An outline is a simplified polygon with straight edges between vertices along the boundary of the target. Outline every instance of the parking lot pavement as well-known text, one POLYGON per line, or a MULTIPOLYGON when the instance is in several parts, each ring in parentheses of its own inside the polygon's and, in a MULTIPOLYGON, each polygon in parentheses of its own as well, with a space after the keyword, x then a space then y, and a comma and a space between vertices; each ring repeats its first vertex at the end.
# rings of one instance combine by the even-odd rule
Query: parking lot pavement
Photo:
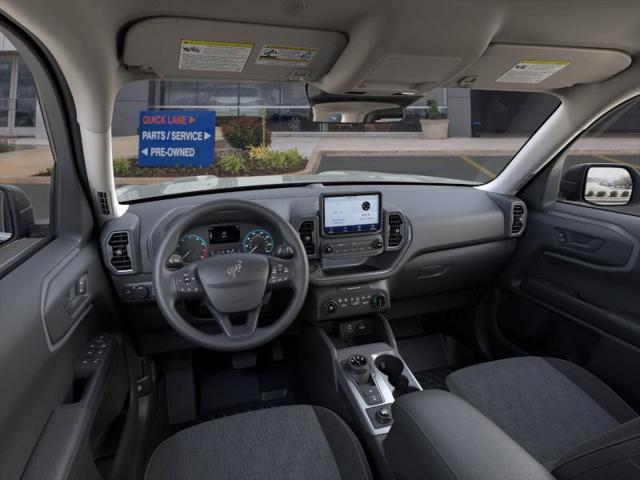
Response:
MULTIPOLYGON (((373 155, 325 155, 321 158, 318 168, 318 172, 354 170, 388 173, 403 173, 450 178, 485 183, 496 177, 511 160, 511 156, 497 155, 488 156, 483 155, 373 155)), ((574 165, 585 163, 609 163, 630 166, 640 171, 640 155, 572 155, 566 161, 567 168, 574 165)))

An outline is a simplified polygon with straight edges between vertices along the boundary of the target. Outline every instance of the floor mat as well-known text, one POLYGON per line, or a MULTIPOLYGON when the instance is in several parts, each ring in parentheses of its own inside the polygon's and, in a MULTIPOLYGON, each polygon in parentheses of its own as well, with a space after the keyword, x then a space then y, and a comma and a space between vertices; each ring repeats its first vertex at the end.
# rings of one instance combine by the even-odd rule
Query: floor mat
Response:
POLYGON ((459 367, 451 365, 415 372, 413 373, 417 381, 419 382, 423 389, 435 389, 448 390, 446 383, 446 377, 451 373, 458 369, 459 367))

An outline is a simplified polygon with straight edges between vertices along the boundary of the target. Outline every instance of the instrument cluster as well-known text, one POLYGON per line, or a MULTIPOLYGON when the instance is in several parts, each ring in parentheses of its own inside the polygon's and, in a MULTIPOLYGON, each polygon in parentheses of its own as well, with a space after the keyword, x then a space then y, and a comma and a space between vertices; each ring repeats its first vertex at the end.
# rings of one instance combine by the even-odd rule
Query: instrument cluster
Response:
POLYGON ((229 224, 225 225, 215 225, 199 227, 183 234, 179 240, 174 255, 174 262, 191 263, 212 256, 222 255, 234 253, 256 253, 270 255, 274 253, 277 239, 272 232, 260 226, 245 224, 229 224))

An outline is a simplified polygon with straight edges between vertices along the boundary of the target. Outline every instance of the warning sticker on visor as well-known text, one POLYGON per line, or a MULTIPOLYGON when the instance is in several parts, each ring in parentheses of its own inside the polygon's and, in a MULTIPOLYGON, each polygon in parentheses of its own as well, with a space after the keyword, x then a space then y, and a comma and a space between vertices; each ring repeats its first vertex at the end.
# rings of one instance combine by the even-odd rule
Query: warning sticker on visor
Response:
POLYGON ((243 43, 208 41, 182 40, 181 42, 178 69, 183 70, 208 71, 231 72, 242 72, 251 53, 254 45, 251 43, 243 43))
POLYGON ((561 70, 571 63, 567 61, 554 61, 532 60, 522 60, 496 80, 497 82, 510 83, 515 83, 536 84, 540 83, 561 70))
POLYGON ((318 50, 317 48, 297 47, 291 46, 269 45, 263 45, 256 60, 256 64, 261 65, 271 65, 290 66, 305 67, 311 62, 318 50))

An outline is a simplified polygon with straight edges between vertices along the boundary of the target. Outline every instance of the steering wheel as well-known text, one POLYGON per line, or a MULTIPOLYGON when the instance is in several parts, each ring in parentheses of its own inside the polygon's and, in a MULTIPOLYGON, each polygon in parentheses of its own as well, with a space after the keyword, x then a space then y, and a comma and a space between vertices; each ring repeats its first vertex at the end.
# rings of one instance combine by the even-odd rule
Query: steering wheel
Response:
POLYGON ((199 346, 213 350, 232 351, 251 349, 271 341, 285 330, 294 320, 303 306, 308 288, 309 270, 305 249, 297 233, 287 221, 273 211, 257 203, 241 200, 217 200, 195 208, 174 220, 156 252, 153 262, 153 280, 156 301, 167 322, 181 335, 199 346), (279 230, 284 240, 293 250, 293 255, 286 259, 255 253, 236 253, 205 258, 178 269, 169 269, 167 263, 182 233, 205 217, 211 217, 223 213, 246 214, 265 221, 279 230), (216 335, 201 331, 186 320, 176 307, 184 300, 202 300, 222 331, 216 335), (281 316, 268 326, 257 326, 265 294, 281 288, 290 288, 293 292, 293 297, 281 316))

